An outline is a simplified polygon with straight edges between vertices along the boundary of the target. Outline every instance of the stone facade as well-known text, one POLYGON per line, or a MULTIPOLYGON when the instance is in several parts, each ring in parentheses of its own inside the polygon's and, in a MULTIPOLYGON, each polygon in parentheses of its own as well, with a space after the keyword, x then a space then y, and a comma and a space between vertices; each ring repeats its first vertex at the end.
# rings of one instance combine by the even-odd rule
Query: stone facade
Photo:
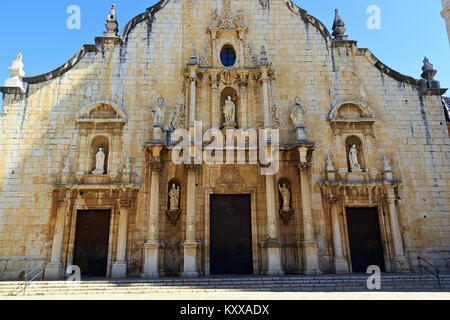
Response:
POLYGON ((450 142, 442 109, 441 96, 445 91, 424 81, 401 75, 383 64, 367 49, 358 48, 356 42, 340 36, 334 39, 322 23, 288 0, 163 0, 129 22, 118 37, 114 12, 108 18, 106 35, 95 38, 95 45, 85 45, 66 65, 46 74, 22 79, 24 87, 2 86, 4 113, 0 118, 0 278, 10 279, 45 262, 47 278, 61 278, 73 261, 78 210, 112 210, 108 245, 107 276, 202 276, 210 274, 210 194, 246 194, 251 196, 253 270, 255 274, 303 274, 348 273, 352 268, 346 212, 347 208, 377 208, 385 271, 391 272, 416 272, 420 254, 444 271, 449 271, 450 231, 450 142), (262 164, 176 164, 171 160, 174 146, 171 136, 176 128, 191 129, 196 121, 202 121, 203 132, 210 128, 226 131, 232 128, 247 130, 265 128, 278 129, 280 138, 280 169, 273 175, 261 175, 262 164), (235 103, 235 123, 224 124, 222 109, 229 95, 235 103), (220 58, 224 46, 234 49, 236 62, 226 69, 220 58), (171 208, 169 191, 174 184, 180 188, 179 209, 171 208), (290 191, 290 208, 286 208, 278 189, 284 183, 290 191), (103 173, 98 171, 96 155, 100 149, 105 153, 103 173), (349 166, 350 153, 355 156, 356 166, 349 166), (354 144, 359 152, 350 151, 354 144))
POLYGON ((448 36, 449 38, 449 43, 450 41, 450 0, 441 0, 442 2, 443 9, 441 13, 442 17, 444 18, 446 23, 448 36))

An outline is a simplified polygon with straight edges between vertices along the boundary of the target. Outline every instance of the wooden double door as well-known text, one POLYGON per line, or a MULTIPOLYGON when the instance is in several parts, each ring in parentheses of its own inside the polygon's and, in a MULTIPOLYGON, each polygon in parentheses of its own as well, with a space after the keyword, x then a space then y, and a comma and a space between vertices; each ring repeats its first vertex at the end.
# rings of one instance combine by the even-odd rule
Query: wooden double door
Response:
POLYGON ((376 207, 372 208, 346 208, 347 222, 350 247, 352 266, 352 271, 355 273, 366 273, 368 266, 376 265, 380 267, 381 271, 385 271, 385 267, 383 255, 383 250, 381 238, 380 227, 378 216, 378 211, 376 207))
POLYGON ((73 264, 80 267, 82 277, 106 277, 107 273, 108 252, 108 248, 110 228, 111 210, 81 210, 77 212, 77 216, 74 255, 73 264))
POLYGON ((210 212, 210 273, 213 275, 222 275, 233 274, 238 275, 253 274, 252 241, 251 210, 251 195, 212 195, 210 201, 211 205, 210 212))

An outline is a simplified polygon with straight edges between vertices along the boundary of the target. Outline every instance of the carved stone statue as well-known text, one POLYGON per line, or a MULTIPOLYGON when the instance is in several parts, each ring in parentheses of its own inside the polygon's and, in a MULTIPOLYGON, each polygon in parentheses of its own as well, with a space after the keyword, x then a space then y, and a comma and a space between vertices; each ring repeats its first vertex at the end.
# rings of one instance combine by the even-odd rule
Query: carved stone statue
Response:
POLYGON ((99 150, 96 155, 96 167, 94 173, 95 174, 103 174, 105 170, 105 158, 106 156, 104 152, 102 147, 100 147, 99 150))
POLYGON ((297 127, 304 126, 304 116, 306 112, 305 110, 300 103, 301 102, 300 97, 296 97, 294 101, 294 103, 291 108, 291 113, 290 115, 293 122, 296 126, 297 127))
POLYGON ((180 187, 173 183, 172 188, 169 193, 170 201, 170 210, 179 210, 180 191, 180 187))
POLYGON ((16 87, 23 88, 22 82, 20 78, 24 77, 25 76, 25 72, 23 70, 24 65, 22 61, 22 56, 20 52, 17 56, 17 58, 8 69, 12 77, 13 78, 10 78, 6 79, 5 84, 6 87, 16 87))
POLYGON ((355 146, 354 144, 350 150, 349 155, 350 167, 352 172, 361 170, 361 167, 358 160, 358 152, 356 144, 355 146))
POLYGON ((157 103, 152 109, 153 117, 153 123, 154 127, 161 127, 164 121, 166 107, 164 99, 165 98, 159 97, 157 103))
POLYGON ((115 5, 113 4, 110 12, 108 15, 106 20, 107 22, 105 26, 106 26, 106 31, 104 32, 104 36, 107 37, 116 37, 119 30, 118 28, 117 17, 115 7, 115 5))
POLYGON ((223 108, 223 112, 225 119, 225 125, 234 125, 235 123, 236 108, 235 105, 230 96, 228 96, 228 97, 223 108))
POLYGON ((286 210, 290 210, 290 195, 291 195, 290 191, 287 187, 285 183, 284 184, 279 186, 279 190, 283 200, 283 210, 288 211, 286 210))
POLYGON ((332 29, 333 31, 332 35, 338 40, 345 40, 347 37, 345 35, 346 30, 344 20, 340 17, 338 9, 335 9, 335 18, 332 29))

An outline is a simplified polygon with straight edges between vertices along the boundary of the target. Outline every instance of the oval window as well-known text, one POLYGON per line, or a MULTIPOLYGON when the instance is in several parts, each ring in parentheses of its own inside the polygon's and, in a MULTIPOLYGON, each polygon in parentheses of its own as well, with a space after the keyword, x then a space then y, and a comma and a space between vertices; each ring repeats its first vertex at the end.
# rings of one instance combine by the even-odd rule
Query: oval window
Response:
POLYGON ((220 57, 222 65, 225 67, 230 67, 235 65, 236 61, 236 53, 234 49, 231 45, 227 45, 223 47, 220 57))

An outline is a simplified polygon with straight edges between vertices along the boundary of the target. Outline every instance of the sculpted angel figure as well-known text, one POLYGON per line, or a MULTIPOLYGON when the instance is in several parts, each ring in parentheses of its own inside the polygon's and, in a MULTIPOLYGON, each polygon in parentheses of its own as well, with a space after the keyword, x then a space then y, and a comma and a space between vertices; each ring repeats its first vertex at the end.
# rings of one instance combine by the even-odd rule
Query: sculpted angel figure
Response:
POLYGON ((169 193, 170 201, 170 210, 178 210, 179 208, 180 191, 180 187, 173 183, 172 188, 169 193))
POLYGON ((291 195, 290 191, 287 187, 285 183, 284 184, 279 186, 279 190, 283 200, 283 209, 290 209, 290 195, 291 195))
POLYGON ((155 127, 159 127, 163 125, 165 115, 166 107, 165 103, 164 102, 164 98, 160 97, 161 98, 158 98, 157 104, 152 108, 153 118, 153 123, 155 127))

